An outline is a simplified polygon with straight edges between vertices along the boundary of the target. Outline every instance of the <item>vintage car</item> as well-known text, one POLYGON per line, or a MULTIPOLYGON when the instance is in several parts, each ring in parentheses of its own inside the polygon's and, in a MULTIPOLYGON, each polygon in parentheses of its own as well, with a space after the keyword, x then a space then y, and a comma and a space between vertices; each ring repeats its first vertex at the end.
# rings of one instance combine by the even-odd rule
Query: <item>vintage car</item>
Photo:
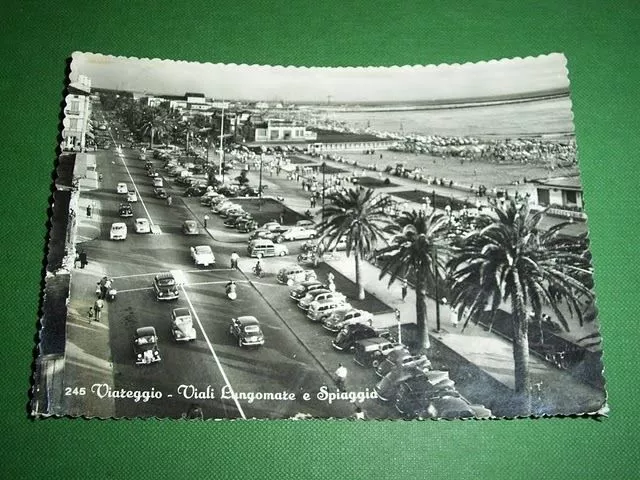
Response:
POLYGON ((133 213, 131 205, 128 203, 121 203, 118 210, 119 216, 125 218, 132 217, 133 213))
POLYGON ((410 418, 416 418, 420 419, 427 418, 491 418, 493 415, 491 411, 482 405, 472 405, 467 400, 460 396, 455 394, 449 395, 442 395, 431 398, 427 404, 417 405, 412 409, 408 409, 404 415, 410 418))
POLYGON ((324 329, 338 333, 344 326, 357 323, 365 324, 370 326, 372 325, 373 315, 369 312, 357 309, 352 309, 350 310, 342 310, 335 312, 331 315, 323 320, 322 324, 324 329))
POLYGON ((135 229, 136 233, 149 233, 151 232, 150 223, 148 219, 146 218, 137 218, 134 222, 135 229))
POLYGON ((329 291, 320 281, 316 280, 310 280, 301 282, 290 289, 290 297, 297 302, 298 301, 312 291, 321 289, 329 291))
POLYGON ((188 235, 195 235, 199 234, 199 231, 198 226, 196 221, 192 220, 185 220, 182 225, 182 230, 183 234, 188 235))
POLYGON ((248 239, 249 241, 257 239, 265 239, 270 240, 275 242, 276 238, 280 235, 278 233, 262 228, 258 228, 251 233, 248 239))
POLYGON ((158 300, 174 300, 179 298, 179 292, 175 278, 172 273, 168 272, 160 273, 154 276, 153 282, 153 286, 157 301, 158 300))
POLYGON ((256 221, 254 220, 241 220, 241 221, 237 223, 235 228, 241 233, 247 233, 252 231, 256 229, 258 225, 256 221))
POLYGON ((426 376, 429 381, 436 384, 445 380, 449 379, 449 374, 445 371, 431 371, 427 369, 412 366, 414 367, 404 367, 393 369, 378 382, 374 389, 379 399, 385 402, 391 400, 395 400, 397 395, 398 390, 401 384, 414 377, 421 376, 426 376))
POLYGON ((223 223, 225 227, 230 228, 236 228, 240 224, 252 220, 253 216, 248 213, 244 212, 240 215, 236 216, 229 216, 223 223))
POLYGON ((196 266, 202 266, 206 267, 211 265, 215 265, 215 257, 210 246, 206 245, 202 245, 198 246, 190 247, 190 253, 193 260, 196 266))
POLYGON ((347 325, 343 327, 332 342, 332 346, 337 350, 342 351, 350 351, 354 349, 357 341, 362 339, 388 335, 388 330, 384 329, 375 329, 370 326, 358 323, 347 325))
POLYGON ((156 198, 166 199, 168 196, 168 195, 165 189, 161 187, 155 187, 153 191, 156 198))
POLYGON ((431 369, 431 363, 425 354, 417 355, 412 355, 409 353, 405 353, 401 351, 401 353, 388 356, 383 362, 376 366, 376 373, 379 377, 383 377, 395 368, 417 367, 431 369))
POLYGON ((302 240, 313 238, 317 235, 317 231, 313 228, 301 227, 291 227, 280 234, 283 240, 287 241, 302 240))
POLYGON ((372 367, 376 368, 386 357, 389 353, 397 350, 406 349, 404 345, 392 341, 387 338, 381 337, 373 337, 371 338, 363 339, 356 342, 354 350, 354 362, 365 367, 372 367))
POLYGON ((206 192, 207 186, 205 185, 193 185, 188 187, 185 191, 183 195, 187 197, 200 197, 206 192))
POLYGON ((222 218, 236 218, 247 213, 242 209, 243 208, 236 205, 235 205, 228 208, 221 209, 218 213, 222 218))
POLYGON ((152 177, 158 177, 158 173, 155 169, 151 168, 148 168, 147 171, 147 176, 152 177))
POLYGON ((229 333, 237 339, 238 346, 256 346, 263 345, 265 340, 264 336, 258 321, 254 316, 240 316, 240 317, 232 319, 229 330, 229 333))
POLYGON ((455 387, 455 382, 448 378, 433 381, 425 374, 415 376, 399 384, 396 390, 395 407, 397 411, 407 418, 416 418, 424 414, 432 398, 443 395, 454 396, 460 396, 455 387))
POLYGON ((300 227, 309 228, 313 229, 315 227, 315 223, 311 220, 304 219, 302 220, 298 220, 295 224, 296 227, 300 227))
POLYGON ((278 222, 274 221, 270 221, 262 225, 260 228, 263 229, 271 231, 276 231, 281 232, 285 229, 278 222))
POLYGON ((196 339, 196 331, 194 327, 191 313, 189 308, 181 307, 172 310, 170 323, 171 333, 176 341, 188 341, 196 339))
POLYGON ((158 342, 155 328, 151 326, 143 327, 137 329, 133 340, 134 346, 134 352, 136 360, 136 365, 145 365, 158 362, 161 360, 157 345, 158 342))
POLYGON ((116 222, 111 225, 110 234, 110 240, 125 240, 127 237, 127 227, 125 223, 121 222, 116 222))
POLYGON ((247 248, 247 254, 251 257, 260 258, 278 256, 285 256, 289 254, 289 251, 285 245, 275 245, 271 240, 265 239, 255 239, 251 240, 247 248))
POLYGON ((127 194, 128 192, 128 188, 126 183, 122 182, 121 182, 117 184, 116 191, 119 194, 127 194))
POLYGON ((153 186, 156 187, 163 187, 163 179, 160 177, 154 177, 153 180, 153 186))
POLYGON ((335 312, 342 309, 350 309, 353 307, 348 303, 342 299, 330 298, 311 302, 307 310, 306 317, 313 322, 321 322, 325 318, 335 312))
POLYGON ((227 200, 225 200, 220 202, 216 205, 212 207, 212 212, 218 214, 223 215, 225 211, 232 209, 236 209, 241 208, 241 206, 237 204, 235 204, 227 200))
POLYGON ((298 307, 306 311, 308 309, 312 302, 319 302, 327 300, 332 300, 336 301, 340 303, 346 303, 346 297, 342 293, 333 291, 327 289, 325 290, 319 290, 307 293, 298 303, 298 307))
POLYGON ((276 280, 280 283, 285 284, 291 286, 295 283, 303 282, 304 281, 315 280, 317 277, 316 273, 312 270, 306 270, 298 265, 292 265, 290 266, 284 267, 279 270, 276 276, 276 280))
POLYGON ((136 192, 133 190, 127 192, 127 201, 130 202, 136 202, 138 201, 138 197, 136 192))

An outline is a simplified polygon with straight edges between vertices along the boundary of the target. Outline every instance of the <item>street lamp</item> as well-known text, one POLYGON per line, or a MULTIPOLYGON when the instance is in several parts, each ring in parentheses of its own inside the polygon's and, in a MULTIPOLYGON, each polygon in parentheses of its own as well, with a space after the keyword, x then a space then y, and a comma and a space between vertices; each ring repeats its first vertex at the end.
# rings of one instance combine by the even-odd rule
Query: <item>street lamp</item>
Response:
POLYGON ((402 340, 401 321, 401 315, 400 311, 397 307, 394 311, 394 312, 398 327, 398 343, 402 345, 402 340))
POLYGON ((324 224, 325 208, 325 189, 326 187, 325 182, 325 178, 326 162, 323 162, 321 166, 322 168, 322 208, 321 212, 322 216, 322 224, 324 224))
POLYGON ((259 200, 259 210, 261 210, 262 204, 262 181, 263 163, 264 153, 261 153, 260 155, 259 182, 259 196, 258 194, 259 200))

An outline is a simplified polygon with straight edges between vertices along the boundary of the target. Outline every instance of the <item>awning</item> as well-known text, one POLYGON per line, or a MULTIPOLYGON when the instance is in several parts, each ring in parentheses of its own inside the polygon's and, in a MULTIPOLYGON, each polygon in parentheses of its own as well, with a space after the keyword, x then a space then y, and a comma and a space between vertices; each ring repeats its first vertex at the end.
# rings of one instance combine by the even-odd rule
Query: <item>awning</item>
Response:
POLYGON ((86 137, 93 139, 95 138, 93 133, 92 133, 88 131, 87 131, 85 135, 86 135, 86 137))

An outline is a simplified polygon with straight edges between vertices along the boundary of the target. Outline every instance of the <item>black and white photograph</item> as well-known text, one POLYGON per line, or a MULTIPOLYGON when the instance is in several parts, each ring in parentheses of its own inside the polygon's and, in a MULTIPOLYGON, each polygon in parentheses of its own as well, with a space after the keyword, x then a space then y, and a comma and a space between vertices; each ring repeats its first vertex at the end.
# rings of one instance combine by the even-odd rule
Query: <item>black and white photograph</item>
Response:
POLYGON ((219 64, 125 57, 75 52, 69 60, 54 181, 30 412, 33 417, 63 416, 92 418, 405 420, 606 415, 608 408, 590 248, 566 58, 562 53, 472 63, 381 67, 310 67, 219 64))

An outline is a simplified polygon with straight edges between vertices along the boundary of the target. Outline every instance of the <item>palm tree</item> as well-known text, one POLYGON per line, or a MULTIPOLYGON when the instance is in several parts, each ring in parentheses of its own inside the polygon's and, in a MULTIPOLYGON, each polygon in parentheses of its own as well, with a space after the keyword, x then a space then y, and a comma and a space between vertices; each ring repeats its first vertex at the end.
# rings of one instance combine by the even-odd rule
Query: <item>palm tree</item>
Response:
POLYGON ((464 326, 470 321, 477 322, 487 309, 492 320, 502 303, 506 303, 511 310, 513 353, 515 368, 515 390, 523 401, 525 410, 529 413, 531 406, 529 368, 529 347, 528 334, 529 324, 532 319, 540 321, 543 304, 551 306, 563 327, 569 331, 568 322, 558 305, 561 301, 567 306, 571 315, 576 314, 582 324, 584 305, 593 299, 593 294, 589 287, 592 272, 586 237, 574 238, 563 237, 558 234, 568 223, 559 224, 544 232, 538 228, 544 212, 531 213, 527 204, 511 201, 501 208, 494 209, 497 217, 485 227, 463 238, 447 266, 449 270, 451 303, 467 314, 464 326))
POLYGON ((141 132, 144 134, 149 134, 150 138, 150 149, 153 149, 153 142, 156 135, 161 136, 165 135, 167 133, 168 129, 167 121, 169 116, 167 111, 159 107, 151 107, 144 110, 142 116, 142 121, 141 132))
POLYGON ((326 197, 330 202, 323 206, 323 219, 318 228, 321 233, 320 243, 328 239, 327 250, 332 250, 343 236, 346 240, 346 252, 349 257, 352 253, 355 257, 356 279, 359 300, 364 300, 365 296, 364 287, 362 283, 361 262, 374 252, 376 243, 383 238, 383 228, 390 223, 390 218, 385 213, 385 209, 393 203, 389 196, 377 194, 373 189, 356 188, 335 193, 326 197))
POLYGON ((405 279, 411 275, 415 280, 416 304, 416 320, 419 340, 421 349, 428 349, 430 345, 427 326, 426 292, 435 290, 436 283, 443 279, 444 268, 442 258, 438 261, 436 249, 441 249, 445 246, 444 241, 449 228, 449 217, 441 214, 432 213, 428 216, 423 210, 415 211, 405 212, 397 219, 395 224, 390 225, 386 230, 390 233, 396 234, 389 246, 377 251, 376 254, 389 254, 381 263, 380 278, 389 274, 389 286, 398 279, 405 279))

